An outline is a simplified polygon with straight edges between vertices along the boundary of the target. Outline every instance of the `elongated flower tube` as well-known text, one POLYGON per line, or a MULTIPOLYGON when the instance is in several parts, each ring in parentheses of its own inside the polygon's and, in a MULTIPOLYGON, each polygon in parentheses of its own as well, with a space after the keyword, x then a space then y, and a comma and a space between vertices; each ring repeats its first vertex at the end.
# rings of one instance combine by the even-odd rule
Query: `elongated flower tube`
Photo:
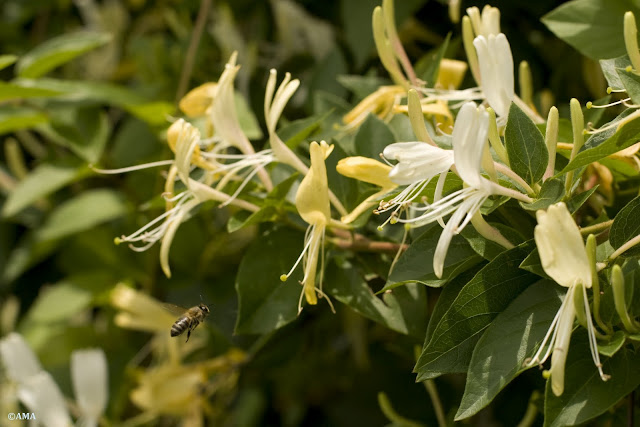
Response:
POLYGON ((554 281, 568 289, 563 302, 536 354, 527 362, 527 366, 544 363, 551 353, 551 385, 553 393, 558 396, 564 392, 564 370, 576 313, 576 301, 581 301, 585 311, 592 357, 602 379, 606 381, 609 377, 603 373, 598 353, 596 338, 585 288, 592 287, 591 267, 580 231, 564 203, 559 203, 549 207, 547 211, 539 210, 536 214, 538 224, 535 229, 534 235, 543 269, 554 281))
MULTIPOLYGON (((444 228, 437 245, 433 260, 435 273, 438 277, 442 277, 445 257, 453 235, 458 233, 469 223, 489 196, 496 195, 512 197, 525 202, 532 202, 529 197, 515 190, 504 187, 482 176, 482 163, 487 154, 488 144, 489 114, 483 106, 477 107, 475 103, 469 101, 460 110, 452 132, 453 148, 453 161, 457 173, 464 182, 465 187, 440 199, 445 178, 443 173, 437 185, 433 204, 428 204, 422 207, 413 207, 416 212, 424 212, 411 218, 397 220, 419 226, 436 221, 441 221, 447 215, 454 213, 444 228)), ((422 176, 418 175, 427 169, 423 167, 415 167, 401 171, 400 177, 426 178, 438 168, 422 176)), ((442 151, 433 151, 441 156, 436 164, 440 166, 440 173, 445 172, 444 166, 451 163, 451 151, 439 149, 442 151)), ((416 164, 416 158, 411 158, 406 161, 416 164)), ((397 176, 390 178, 399 183, 397 176)))
POLYGON ((281 280, 286 280, 297 266, 299 262, 303 260, 304 275, 301 283, 303 287, 298 308, 299 312, 302 307, 302 297, 304 296, 308 304, 315 305, 317 301, 316 290, 321 297, 325 296, 322 290, 322 275, 323 265, 321 265, 321 275, 318 288, 316 285, 316 275, 319 256, 324 259, 323 251, 325 230, 327 225, 331 221, 329 195, 325 161, 333 149, 333 145, 328 145, 324 140, 320 144, 313 141, 310 145, 311 168, 301 182, 296 194, 295 205, 302 219, 309 224, 306 234, 304 248, 300 256, 289 273, 281 276, 281 280))
POLYGON ((496 35, 490 34, 487 36, 480 35, 474 39, 474 43, 478 58, 481 81, 481 88, 489 104, 499 117, 506 117, 515 94, 514 89, 514 68, 512 54, 507 38, 502 32, 496 35))
POLYGON ((378 202, 382 196, 398 185, 389 179, 390 166, 373 159, 359 156, 340 159, 335 169, 342 175, 375 185, 382 189, 368 197, 349 213, 341 218, 342 222, 347 224, 352 222, 369 209, 373 208, 378 202))

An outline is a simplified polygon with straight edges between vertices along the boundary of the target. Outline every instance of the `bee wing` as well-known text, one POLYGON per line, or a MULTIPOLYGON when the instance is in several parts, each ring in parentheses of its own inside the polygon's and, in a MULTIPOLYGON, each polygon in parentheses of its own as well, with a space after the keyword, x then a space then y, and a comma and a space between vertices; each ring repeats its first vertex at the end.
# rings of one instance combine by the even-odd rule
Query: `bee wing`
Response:
POLYGON ((176 316, 181 316, 189 309, 180 306, 168 303, 163 303, 163 308, 172 314, 176 316))

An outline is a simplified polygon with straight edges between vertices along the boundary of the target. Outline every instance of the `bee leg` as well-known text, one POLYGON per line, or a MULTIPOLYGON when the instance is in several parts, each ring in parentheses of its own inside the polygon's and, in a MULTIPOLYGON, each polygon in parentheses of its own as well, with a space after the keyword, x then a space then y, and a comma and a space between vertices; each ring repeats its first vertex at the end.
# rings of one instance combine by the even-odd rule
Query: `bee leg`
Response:
POLYGON ((191 328, 189 328, 187 332, 187 341, 186 339, 185 343, 188 342, 189 338, 190 338, 191 328))

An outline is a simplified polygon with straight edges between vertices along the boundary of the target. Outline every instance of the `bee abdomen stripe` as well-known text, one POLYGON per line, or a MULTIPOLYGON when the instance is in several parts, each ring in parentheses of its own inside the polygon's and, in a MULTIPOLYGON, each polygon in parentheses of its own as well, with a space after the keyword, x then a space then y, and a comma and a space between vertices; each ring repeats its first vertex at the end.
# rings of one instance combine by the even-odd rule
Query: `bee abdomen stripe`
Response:
POLYGON ((176 321, 173 325, 171 329, 171 335, 172 337, 177 336, 181 334, 187 329, 190 327, 190 322, 188 318, 186 317, 182 317, 176 321))

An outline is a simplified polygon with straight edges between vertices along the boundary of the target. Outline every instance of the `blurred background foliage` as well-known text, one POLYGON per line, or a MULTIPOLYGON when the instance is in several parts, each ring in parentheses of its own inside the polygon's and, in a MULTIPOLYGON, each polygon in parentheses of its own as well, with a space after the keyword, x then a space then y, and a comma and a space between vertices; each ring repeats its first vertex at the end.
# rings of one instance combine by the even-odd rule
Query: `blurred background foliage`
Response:
MULTIPOLYGON (((195 361, 225 353, 231 346, 243 348, 253 356, 241 369, 235 385, 215 395, 216 410, 208 414, 215 425, 383 425, 386 419, 378 405, 377 392, 384 391, 399 414, 434 426, 436 419, 428 393, 412 374, 415 346, 422 346, 422 337, 401 335, 339 306, 335 315, 325 306, 307 307, 297 321, 266 337, 233 334, 238 307, 234 283, 241 259, 257 232, 254 227, 227 234, 228 211, 205 208, 180 227, 171 250, 172 279, 165 278, 158 265, 158 245, 141 254, 113 244, 114 237, 134 231, 162 212, 163 175, 158 168, 118 175, 97 175, 88 166, 115 168, 172 158, 163 134, 181 96, 192 88, 218 77, 231 53, 237 49, 241 68, 235 86, 245 102, 245 126, 259 148, 264 144, 263 96, 269 68, 300 78, 302 86, 285 112, 286 122, 334 109, 335 122, 362 96, 341 84, 349 74, 387 79, 374 51, 370 15, 378 0, 233 1, 165 0, 3 0, 0 4, 0 54, 22 58, 0 70, 3 86, 17 81, 34 88, 30 96, 11 97, 10 86, 4 86, 0 109, 0 193, 0 307, 2 335, 15 329, 24 335, 69 396, 68 358, 73 348, 103 347, 109 358, 110 400, 106 417, 117 424, 140 413, 128 398, 134 383, 130 361, 136 357, 144 367, 150 359, 139 355, 150 335, 121 329, 113 324, 115 310, 108 305, 109 293, 117 282, 126 282, 164 301, 190 307, 202 299, 211 305, 212 315, 196 333, 205 335, 208 345, 189 357, 195 361), (76 59, 41 70, 29 68, 29 55, 37 56, 37 47, 57 37, 82 31, 76 59), (199 18, 204 26, 195 56, 188 55, 199 18)), ((502 30, 509 37, 516 64, 525 58, 531 66, 538 101, 554 93, 556 105, 565 105, 572 96, 583 102, 604 96, 605 84, 597 65, 552 35, 539 18, 563 2, 550 0, 534 1, 493 1, 500 10, 502 30)), ((446 57, 465 59, 460 43, 460 25, 450 21, 448 5, 439 1, 405 0, 396 2, 396 19, 404 46, 414 63, 430 58, 450 31, 452 39, 446 57)), ((544 386, 540 373, 528 371, 507 387, 492 405, 472 419, 472 424, 515 425, 525 412, 531 388, 544 386)), ((464 386, 464 375, 438 378, 438 390, 451 420, 464 386)), ((427 289, 431 308, 439 290, 427 289)), ((484 3, 462 1, 463 8, 484 3)))

